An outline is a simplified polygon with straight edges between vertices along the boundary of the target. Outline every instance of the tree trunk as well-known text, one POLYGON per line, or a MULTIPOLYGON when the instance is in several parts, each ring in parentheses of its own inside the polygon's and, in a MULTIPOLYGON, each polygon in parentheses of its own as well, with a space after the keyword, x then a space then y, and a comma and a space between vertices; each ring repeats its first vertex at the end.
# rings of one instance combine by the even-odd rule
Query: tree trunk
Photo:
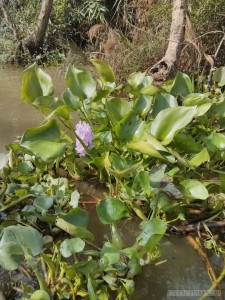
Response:
POLYGON ((24 44, 25 46, 29 51, 31 55, 41 53, 41 49, 43 44, 44 39, 51 13, 52 10, 53 0, 42 0, 41 5, 41 7, 37 22, 33 34, 26 39, 25 38, 24 44))
POLYGON ((165 55, 161 60, 152 67, 150 69, 148 72, 149 75, 153 76, 156 85, 160 85, 166 80, 172 78, 175 74, 177 70, 177 65, 181 53, 184 36, 184 32, 186 17, 188 0, 174 0, 173 8, 172 13, 172 19, 170 31, 169 42, 165 55))
POLYGON ((4 18, 8 26, 13 33, 13 34, 17 41, 19 41, 19 32, 16 25, 10 16, 10 15, 6 6, 2 0, 0 0, 0 7, 3 13, 4 18))

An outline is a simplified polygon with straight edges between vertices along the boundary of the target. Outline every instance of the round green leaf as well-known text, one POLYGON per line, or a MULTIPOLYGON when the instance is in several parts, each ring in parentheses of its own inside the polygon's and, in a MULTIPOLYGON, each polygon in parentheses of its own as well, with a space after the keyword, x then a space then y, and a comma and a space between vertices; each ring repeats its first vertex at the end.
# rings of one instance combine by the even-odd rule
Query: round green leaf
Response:
POLYGON ((102 224, 112 224, 118 221, 129 217, 129 213, 127 208, 125 204, 120 200, 115 198, 107 198, 102 200, 97 204, 96 208, 98 216, 102 224))
POLYGON ((40 212, 45 211, 46 211, 52 206, 54 201, 54 197, 48 196, 39 196, 35 198, 33 202, 34 207, 40 212))
POLYGON ((63 257, 67 258, 76 253, 82 252, 85 246, 85 242, 82 239, 78 238, 73 238, 71 239, 67 239, 63 241, 59 248, 61 253, 63 257))

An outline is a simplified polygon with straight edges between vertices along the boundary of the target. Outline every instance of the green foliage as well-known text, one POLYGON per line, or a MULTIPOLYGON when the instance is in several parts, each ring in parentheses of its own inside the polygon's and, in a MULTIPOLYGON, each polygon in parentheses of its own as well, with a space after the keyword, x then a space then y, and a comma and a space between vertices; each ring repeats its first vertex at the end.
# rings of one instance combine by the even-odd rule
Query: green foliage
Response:
MULTIPOLYGON (((108 299, 112 289, 120 300, 132 294, 134 289, 134 276, 140 272, 141 267, 151 262, 156 258, 158 245, 165 234, 169 224, 176 225, 190 217, 190 211, 201 209, 210 219, 213 214, 218 220, 223 217, 224 203, 224 171, 225 149, 224 120, 225 112, 224 95, 214 81, 212 92, 199 91, 196 93, 189 76, 179 72, 174 80, 166 83, 160 88, 152 85, 152 78, 141 72, 133 73, 129 76, 126 85, 119 85, 110 66, 98 60, 92 60, 98 74, 94 77, 88 70, 69 66, 66 75, 67 88, 59 99, 54 98, 52 85, 50 77, 35 64, 23 73, 22 94, 23 101, 30 103, 45 116, 42 126, 27 129, 20 142, 8 145, 9 154, 0 156, 0 175, 1 179, 0 202, 0 213, 8 213, 1 219, 0 256, 0 263, 4 268, 12 270, 18 268, 24 258, 37 278, 40 288, 32 297, 47 297, 52 294, 62 299, 76 297, 98 299, 108 299), (96 214, 101 224, 110 227, 110 233, 103 245, 95 245, 95 237, 90 226, 88 212, 80 203, 82 195, 78 191, 76 179, 81 178, 96 178, 108 187, 107 195, 96 204, 96 214), (142 220, 139 233, 134 244, 126 246, 119 226, 124 219, 132 218, 134 213, 142 220), (85 138, 81 139, 72 121, 74 114, 78 114, 83 122, 87 123, 94 134, 93 147, 85 143, 85 138), (51 236, 50 242, 42 243, 50 238, 44 237, 34 228, 30 224, 51 236), (82 156, 75 145, 79 141, 86 151, 82 156), (42 277, 38 270, 44 265, 44 272, 42 277), (22 222, 25 226, 18 225, 22 222)), ((211 240, 218 252, 225 251, 211 240)), ((215 81, 221 83, 224 79, 222 75, 221 79, 215 81)))

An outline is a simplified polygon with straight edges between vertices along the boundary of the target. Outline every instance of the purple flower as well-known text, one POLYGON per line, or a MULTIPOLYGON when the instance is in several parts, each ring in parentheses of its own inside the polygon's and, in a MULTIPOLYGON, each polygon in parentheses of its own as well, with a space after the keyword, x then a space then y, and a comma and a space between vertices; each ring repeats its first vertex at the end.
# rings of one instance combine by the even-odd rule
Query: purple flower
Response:
MULTIPOLYGON (((89 149, 93 148, 93 144, 92 142, 94 138, 94 135, 92 130, 89 124, 85 122, 81 122, 81 120, 75 127, 75 132, 76 134, 83 142, 89 149)), ((78 154, 79 154, 82 156, 86 155, 87 152, 86 151, 78 139, 76 139, 75 146, 75 148, 78 154)))

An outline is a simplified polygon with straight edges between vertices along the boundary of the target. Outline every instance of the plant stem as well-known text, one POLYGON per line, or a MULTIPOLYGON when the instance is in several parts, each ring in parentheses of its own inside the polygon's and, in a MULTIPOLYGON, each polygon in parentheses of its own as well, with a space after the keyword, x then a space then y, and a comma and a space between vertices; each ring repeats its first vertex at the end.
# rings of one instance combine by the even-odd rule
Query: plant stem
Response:
POLYGON ((0 212, 2 212, 10 208, 19 204, 24 200, 31 197, 36 197, 36 196, 32 194, 27 194, 29 195, 26 195, 15 200, 11 202, 7 205, 6 205, 0 209, 0 212))

